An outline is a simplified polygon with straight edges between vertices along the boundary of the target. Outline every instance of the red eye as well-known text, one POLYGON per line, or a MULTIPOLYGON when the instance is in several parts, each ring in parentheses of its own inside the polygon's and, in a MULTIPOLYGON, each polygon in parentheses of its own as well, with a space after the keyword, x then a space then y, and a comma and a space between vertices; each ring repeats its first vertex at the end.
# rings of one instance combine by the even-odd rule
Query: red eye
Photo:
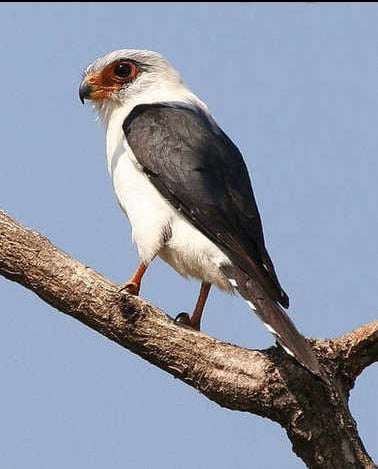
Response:
POLYGON ((134 62, 130 61, 123 60, 118 62, 113 65, 113 72, 115 77, 122 81, 130 81, 135 78, 138 73, 138 67, 134 62))

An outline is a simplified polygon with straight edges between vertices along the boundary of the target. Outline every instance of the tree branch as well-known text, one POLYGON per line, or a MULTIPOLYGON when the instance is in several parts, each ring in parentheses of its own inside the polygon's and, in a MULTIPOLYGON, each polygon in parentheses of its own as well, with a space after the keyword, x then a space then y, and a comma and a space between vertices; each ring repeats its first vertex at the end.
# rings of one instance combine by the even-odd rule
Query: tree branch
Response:
POLYGON ((273 347, 263 351, 250 350, 225 343, 175 323, 169 316, 140 298, 120 292, 119 287, 88 267, 80 263, 56 248, 44 237, 32 230, 24 228, 0 210, 0 274, 25 286, 55 308, 74 317, 105 336, 197 389, 204 395, 224 407, 249 412, 272 419, 284 427, 293 444, 293 450, 312 468, 364 468, 375 467, 365 450, 347 406, 348 391, 362 369, 377 360, 377 322, 364 326, 340 338, 332 340, 311 340, 334 385, 328 388, 279 348, 273 347))
POLYGON ((378 361, 378 321, 374 321, 358 328, 338 338, 328 341, 328 350, 327 354, 329 360, 333 360, 337 368, 337 372, 346 392, 353 388, 355 380, 362 371, 368 366, 378 361))

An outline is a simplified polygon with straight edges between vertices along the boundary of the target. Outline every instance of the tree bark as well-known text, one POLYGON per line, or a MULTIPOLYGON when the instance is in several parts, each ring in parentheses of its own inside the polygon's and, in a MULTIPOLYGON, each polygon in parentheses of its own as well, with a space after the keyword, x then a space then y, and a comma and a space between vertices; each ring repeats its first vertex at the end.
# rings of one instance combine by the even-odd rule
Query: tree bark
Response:
POLYGON ((28 288, 56 309, 71 316, 198 390, 208 398, 226 408, 248 412, 269 418, 284 427, 292 443, 294 452, 311 468, 376 468, 364 447, 348 407, 349 393, 362 370, 378 360, 378 321, 367 324, 341 337, 330 340, 309 339, 330 380, 330 385, 326 385, 300 366, 278 346, 263 350, 252 350, 228 344, 178 324, 162 311, 138 297, 122 292, 119 287, 88 267, 75 260, 54 246, 44 236, 22 226, 5 213, 0 210, 0 274, 28 288))

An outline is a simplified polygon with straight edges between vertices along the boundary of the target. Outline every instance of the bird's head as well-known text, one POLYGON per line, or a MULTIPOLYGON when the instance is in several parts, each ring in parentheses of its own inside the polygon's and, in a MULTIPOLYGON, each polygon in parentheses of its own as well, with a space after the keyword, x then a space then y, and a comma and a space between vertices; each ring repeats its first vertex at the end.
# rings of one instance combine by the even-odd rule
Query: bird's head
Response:
POLYGON ((104 56, 97 59, 85 69, 79 91, 80 101, 91 100, 102 118, 106 118, 112 110, 121 106, 131 108, 138 104, 174 99, 180 96, 190 93, 186 88, 179 74, 161 54, 146 50, 123 49, 111 52, 104 56))

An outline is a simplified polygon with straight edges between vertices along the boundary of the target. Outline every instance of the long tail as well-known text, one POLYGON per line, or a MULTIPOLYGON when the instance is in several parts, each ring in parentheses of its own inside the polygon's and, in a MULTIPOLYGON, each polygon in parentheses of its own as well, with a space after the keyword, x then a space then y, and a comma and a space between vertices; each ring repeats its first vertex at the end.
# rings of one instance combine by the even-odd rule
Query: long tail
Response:
POLYGON ((254 312, 258 315, 270 332, 274 334, 277 340, 287 353, 294 357, 299 363, 324 381, 328 381, 318 361, 312 348, 303 335, 299 333, 294 324, 281 306, 273 300, 271 300, 259 284, 238 267, 231 265, 221 265, 220 268, 227 277, 232 286, 240 293, 254 312))

